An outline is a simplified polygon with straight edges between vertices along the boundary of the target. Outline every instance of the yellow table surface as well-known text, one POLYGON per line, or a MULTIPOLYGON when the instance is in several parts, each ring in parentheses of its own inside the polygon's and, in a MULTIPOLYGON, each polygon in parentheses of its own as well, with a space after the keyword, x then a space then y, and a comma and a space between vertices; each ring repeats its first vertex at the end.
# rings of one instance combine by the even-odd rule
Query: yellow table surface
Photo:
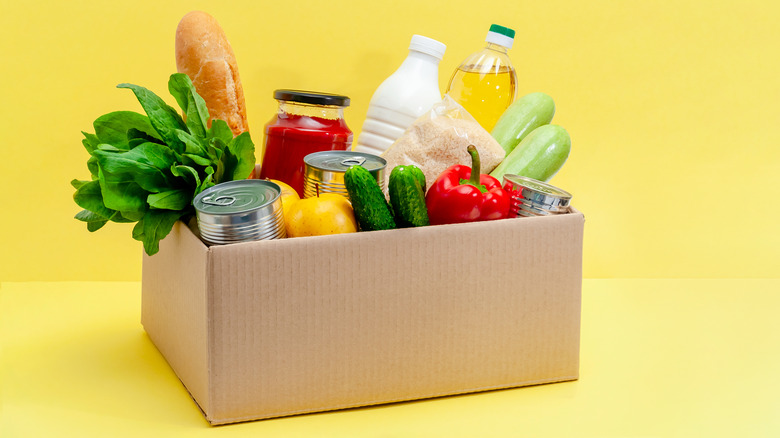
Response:
POLYGON ((144 332, 140 322, 140 283, 0 283, 0 438, 23 437, 276 436, 293 437, 484 437, 488 436, 581 437, 759 437, 780 436, 780 280, 585 280, 583 285, 581 375, 577 381, 213 427, 208 426, 194 402, 144 332))

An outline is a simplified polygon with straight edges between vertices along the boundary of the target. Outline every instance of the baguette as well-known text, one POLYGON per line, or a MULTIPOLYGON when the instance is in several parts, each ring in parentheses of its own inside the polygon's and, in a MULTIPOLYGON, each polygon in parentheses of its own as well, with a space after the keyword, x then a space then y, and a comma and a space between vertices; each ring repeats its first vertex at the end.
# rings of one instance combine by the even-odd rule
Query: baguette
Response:
MULTIPOLYGON (((235 136, 248 130, 244 96, 235 56, 223 30, 214 18, 205 12, 193 11, 183 17, 177 27, 175 45, 177 71, 188 75, 198 93, 205 101, 211 119, 220 119, 226 121, 235 136)), ((208 125, 212 124, 210 119, 208 125)))

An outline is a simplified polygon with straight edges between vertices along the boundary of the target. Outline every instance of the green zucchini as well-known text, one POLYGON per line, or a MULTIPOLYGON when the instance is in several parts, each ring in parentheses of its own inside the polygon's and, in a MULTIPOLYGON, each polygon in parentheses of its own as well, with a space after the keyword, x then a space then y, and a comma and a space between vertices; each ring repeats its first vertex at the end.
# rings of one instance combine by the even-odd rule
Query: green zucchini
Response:
POLYGON ((555 105, 553 99, 545 93, 538 92, 528 94, 518 99, 506 109, 497 122, 491 133, 493 137, 509 155, 526 136, 535 129, 551 122, 555 112, 555 105))
POLYGON ((428 216, 424 193, 426 186, 425 177, 421 169, 413 165, 402 166, 393 167, 389 178, 388 189, 390 200, 396 223, 400 227, 413 227, 426 226, 430 224, 428 216))
POLYGON ((571 147, 571 141, 568 133, 563 127, 556 125, 544 125, 535 129, 489 174, 502 182, 503 174, 515 174, 546 182, 558 172, 568 158, 571 147))
POLYGON ((362 231, 384 230, 397 228, 389 205, 382 190, 373 175, 367 170, 361 166, 352 166, 345 172, 344 181, 356 218, 362 231))

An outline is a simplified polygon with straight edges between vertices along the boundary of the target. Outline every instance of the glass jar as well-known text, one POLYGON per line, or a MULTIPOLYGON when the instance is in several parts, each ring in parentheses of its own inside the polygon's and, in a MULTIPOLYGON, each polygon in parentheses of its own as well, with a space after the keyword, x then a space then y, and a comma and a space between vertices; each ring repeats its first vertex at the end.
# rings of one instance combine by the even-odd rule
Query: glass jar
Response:
POLYGON ((353 134, 344 120, 344 109, 351 103, 348 97, 339 95, 292 90, 275 90, 274 97, 279 103, 278 112, 265 127, 262 164, 259 177, 263 179, 268 178, 278 180, 288 184, 298 192, 299 196, 304 197, 304 156, 314 152, 351 149, 353 134))

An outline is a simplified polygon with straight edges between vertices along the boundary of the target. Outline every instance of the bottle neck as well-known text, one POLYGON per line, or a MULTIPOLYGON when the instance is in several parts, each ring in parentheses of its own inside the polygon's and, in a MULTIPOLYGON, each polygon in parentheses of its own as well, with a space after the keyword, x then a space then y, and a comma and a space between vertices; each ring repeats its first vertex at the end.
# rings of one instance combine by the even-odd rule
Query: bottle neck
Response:
POLYGON ((410 50, 406 58, 396 72, 402 75, 412 75, 423 80, 427 83, 434 83, 438 84, 438 75, 439 59, 434 56, 412 50, 410 50))
POLYGON ((404 62, 404 64, 408 63, 412 63, 416 64, 419 63, 423 63, 430 64, 437 67, 440 61, 440 59, 434 56, 414 50, 409 50, 407 57, 404 62))
POLYGON ((502 46, 498 44, 488 42, 485 47, 485 49, 487 49, 502 53, 503 54, 508 54, 508 49, 504 46, 502 46))
POLYGON ((325 105, 315 105, 289 101, 280 100, 279 103, 278 115, 281 117, 290 116, 300 116, 315 117, 334 120, 344 119, 344 107, 325 105))

